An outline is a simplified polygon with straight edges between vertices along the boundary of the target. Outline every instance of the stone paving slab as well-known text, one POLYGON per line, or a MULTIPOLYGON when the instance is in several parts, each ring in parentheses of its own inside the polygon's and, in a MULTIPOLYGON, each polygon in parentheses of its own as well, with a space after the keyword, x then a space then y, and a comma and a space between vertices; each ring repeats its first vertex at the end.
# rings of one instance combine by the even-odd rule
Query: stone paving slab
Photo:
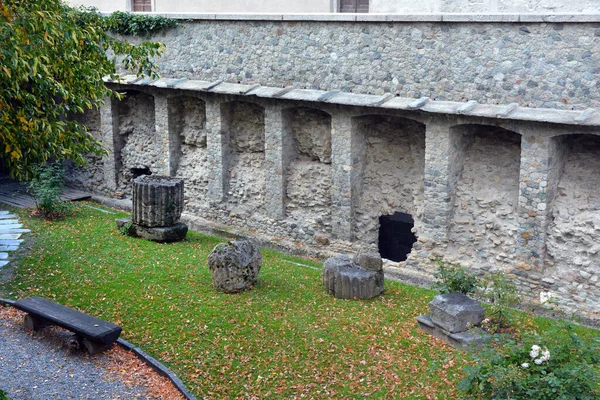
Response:
POLYGON ((8 253, 4 252, 1 252, 0 255, 0 260, 7 259, 8 257, 8 253))
POLYGON ((21 224, 8 224, 4 225, 0 225, 0 233, 13 233, 11 232, 7 232, 10 230, 22 228, 24 226, 21 224))
POLYGON ((0 219, 0 225, 5 225, 18 224, 18 219, 0 219))
POLYGON ((9 264, 9 261, 7 260, 0 260, 0 268, 5 266, 5 265, 9 264))
POLYGON ((12 246, 0 245, 0 251, 4 251, 2 252, 9 251, 17 251, 19 246, 12 246))
POLYGON ((23 233, 27 233, 32 232, 28 229, 15 228, 11 229, 7 229, 7 230, 0 229, 0 234, 6 234, 23 233))
POLYGON ((17 217, 16 215, 12 214, 4 213, 6 214, 0 214, 0 220, 5 219, 16 219, 17 217))
POLYGON ((6 240, 0 239, 0 245, 13 246, 18 246, 24 241, 21 239, 18 240, 14 239, 10 239, 6 240))
POLYGON ((19 239, 22 234, 18 233, 0 233, 0 240, 17 239, 19 239))

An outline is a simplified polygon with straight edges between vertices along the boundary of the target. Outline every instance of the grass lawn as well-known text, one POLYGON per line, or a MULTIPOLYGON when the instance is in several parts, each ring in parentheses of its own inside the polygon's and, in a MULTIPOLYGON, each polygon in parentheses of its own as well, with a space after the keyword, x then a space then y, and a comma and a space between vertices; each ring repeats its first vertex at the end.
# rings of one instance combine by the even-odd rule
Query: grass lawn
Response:
POLYGON ((351 301, 334 299, 323 291, 320 270, 293 264, 298 263, 319 268, 322 263, 263 249, 263 263, 258 283, 253 290, 235 295, 218 293, 212 288, 207 255, 221 239, 189 231, 187 241, 173 244, 159 244, 120 235, 113 220, 126 214, 107 214, 84 207, 78 207, 71 216, 61 221, 49 222, 29 218, 25 212, 20 211, 20 219, 28 225, 35 239, 29 251, 21 258, 13 280, 0 284, 0 296, 16 299, 34 295, 46 297, 123 326, 123 336, 169 366, 197 396, 211 398, 360 398, 368 396, 376 398, 456 398, 455 386, 462 377, 458 351, 423 333, 416 326, 415 317, 428 312, 427 303, 434 297, 435 292, 387 281, 384 295, 369 301, 351 301))

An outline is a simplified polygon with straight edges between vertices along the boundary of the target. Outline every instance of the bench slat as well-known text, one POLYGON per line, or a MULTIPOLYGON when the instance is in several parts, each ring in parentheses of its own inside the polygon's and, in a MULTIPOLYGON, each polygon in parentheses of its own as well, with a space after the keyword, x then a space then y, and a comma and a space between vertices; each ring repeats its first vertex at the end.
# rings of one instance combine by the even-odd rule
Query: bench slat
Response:
POLYGON ((106 344, 110 344, 117 340, 122 330, 120 326, 94 317, 70 308, 39 297, 32 297, 15 302, 14 307, 33 315, 49 321, 53 324, 57 325, 78 334, 83 337, 95 342, 106 344))

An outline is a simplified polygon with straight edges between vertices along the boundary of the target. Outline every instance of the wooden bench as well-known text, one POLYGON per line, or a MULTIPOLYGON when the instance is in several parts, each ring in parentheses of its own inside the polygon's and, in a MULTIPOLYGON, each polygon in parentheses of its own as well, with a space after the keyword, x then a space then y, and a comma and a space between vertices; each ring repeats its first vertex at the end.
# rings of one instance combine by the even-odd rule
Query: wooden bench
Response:
POLYGON ((56 325, 75 333, 77 340, 85 347, 89 354, 95 354, 103 351, 109 348, 119 337, 122 330, 120 326, 91 316, 81 312, 39 297, 33 297, 18 301, 13 306, 27 313, 24 319, 24 324, 26 329, 34 331, 50 325, 56 325))

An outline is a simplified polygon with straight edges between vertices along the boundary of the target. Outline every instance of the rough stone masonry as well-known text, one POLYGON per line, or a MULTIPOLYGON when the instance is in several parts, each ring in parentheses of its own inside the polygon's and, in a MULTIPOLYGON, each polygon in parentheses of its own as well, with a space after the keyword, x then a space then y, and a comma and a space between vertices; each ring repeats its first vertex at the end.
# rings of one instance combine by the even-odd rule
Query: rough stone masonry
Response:
POLYGON ((460 263, 480 272, 505 270, 533 303, 550 296, 566 308, 593 319, 600 319, 600 193, 597 189, 600 169, 600 116, 598 106, 600 22, 512 22, 501 19, 479 22, 372 21, 368 22, 304 21, 273 21, 266 16, 253 20, 215 19, 188 22, 156 39, 167 43, 167 54, 159 61, 165 78, 155 81, 130 78, 107 85, 127 94, 122 102, 108 99, 105 106, 87 116, 91 132, 103 142, 110 155, 92 162, 89 169, 71 169, 71 181, 108 195, 128 194, 132 177, 147 173, 185 178, 185 216, 256 232, 292 249, 302 248, 323 255, 377 245, 380 217, 400 212, 413 216, 416 238, 407 260, 398 266, 407 274, 432 274, 437 259, 460 263))

